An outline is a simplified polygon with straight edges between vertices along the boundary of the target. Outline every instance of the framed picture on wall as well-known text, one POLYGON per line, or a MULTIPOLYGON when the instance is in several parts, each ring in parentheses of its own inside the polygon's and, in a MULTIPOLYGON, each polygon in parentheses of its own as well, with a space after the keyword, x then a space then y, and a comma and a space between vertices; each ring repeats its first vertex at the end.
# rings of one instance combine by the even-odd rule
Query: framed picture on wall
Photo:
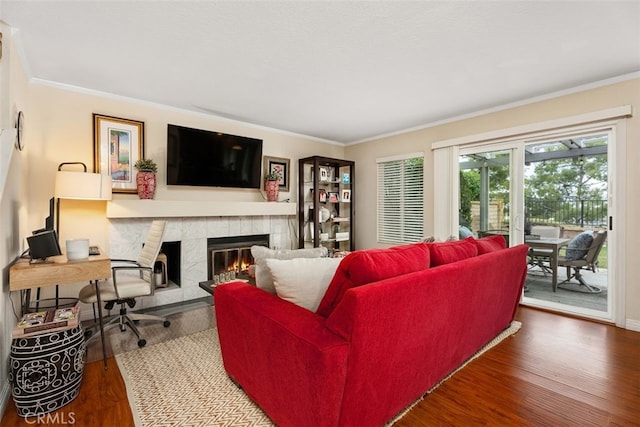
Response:
POLYGON ((102 115, 93 113, 94 137, 94 172, 111 176, 112 180, 112 193, 136 193, 136 172, 133 165, 139 160, 144 158, 144 122, 102 115))
POLYGON ((272 172, 276 172, 279 176, 278 182, 280 191, 289 191, 290 162, 290 160, 286 158, 263 156, 263 177, 272 172))

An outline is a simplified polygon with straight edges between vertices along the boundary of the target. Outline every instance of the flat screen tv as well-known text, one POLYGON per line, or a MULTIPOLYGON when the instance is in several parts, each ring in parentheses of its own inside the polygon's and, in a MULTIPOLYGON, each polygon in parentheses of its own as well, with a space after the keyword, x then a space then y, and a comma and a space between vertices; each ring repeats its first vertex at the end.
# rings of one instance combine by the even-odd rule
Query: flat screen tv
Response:
POLYGON ((261 188, 262 147, 263 140, 244 137, 168 124, 167 143, 167 185, 203 186, 243 188, 261 188))

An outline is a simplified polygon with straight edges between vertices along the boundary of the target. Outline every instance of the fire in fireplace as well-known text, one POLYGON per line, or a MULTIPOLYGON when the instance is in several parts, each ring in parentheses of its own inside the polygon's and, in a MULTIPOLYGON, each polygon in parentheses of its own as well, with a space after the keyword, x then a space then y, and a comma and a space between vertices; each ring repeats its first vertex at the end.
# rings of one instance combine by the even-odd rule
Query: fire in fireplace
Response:
POLYGON ((269 246, 269 234, 261 235, 235 236, 219 238, 207 238, 208 264, 208 280, 213 279, 214 275, 218 275, 233 272, 237 278, 248 279, 248 269, 254 262, 251 252, 251 246, 256 245, 269 246))

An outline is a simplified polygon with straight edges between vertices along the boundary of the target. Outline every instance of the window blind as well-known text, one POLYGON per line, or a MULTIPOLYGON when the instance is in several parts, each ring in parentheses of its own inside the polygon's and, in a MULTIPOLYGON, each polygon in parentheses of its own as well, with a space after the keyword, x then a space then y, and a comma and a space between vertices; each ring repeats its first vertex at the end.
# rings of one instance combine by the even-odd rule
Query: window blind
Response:
POLYGON ((423 238, 424 210, 423 184, 424 166, 424 155, 420 153, 406 158, 382 159, 378 161, 377 169, 378 189, 377 211, 378 221, 378 242, 382 243, 397 244, 415 242, 419 241, 423 238))

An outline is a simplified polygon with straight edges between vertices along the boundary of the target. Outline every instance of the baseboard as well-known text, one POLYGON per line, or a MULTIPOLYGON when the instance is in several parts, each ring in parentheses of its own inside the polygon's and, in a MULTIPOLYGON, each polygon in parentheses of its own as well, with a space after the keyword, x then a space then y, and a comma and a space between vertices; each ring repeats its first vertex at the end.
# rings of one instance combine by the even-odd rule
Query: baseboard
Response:
POLYGON ((627 318, 625 328, 633 331, 640 332, 640 321, 636 320, 628 319, 627 318))
POLYGON ((0 419, 4 415, 8 402, 10 395, 10 386, 7 382, 2 388, 2 390, 0 394, 0 419))

